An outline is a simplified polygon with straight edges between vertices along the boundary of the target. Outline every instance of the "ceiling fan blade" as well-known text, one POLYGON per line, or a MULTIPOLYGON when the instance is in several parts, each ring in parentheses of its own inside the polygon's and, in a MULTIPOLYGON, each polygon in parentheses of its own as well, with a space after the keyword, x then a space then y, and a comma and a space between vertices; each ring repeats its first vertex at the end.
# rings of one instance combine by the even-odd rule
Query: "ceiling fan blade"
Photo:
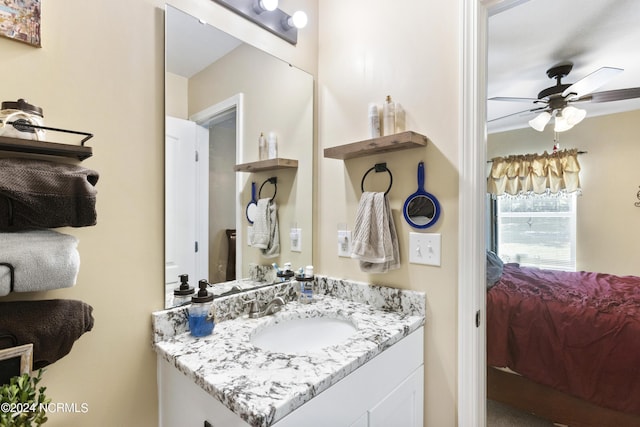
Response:
POLYGON ((566 97, 571 94, 574 97, 579 98, 590 93, 605 84, 614 77, 624 70, 623 69, 611 67, 602 67, 576 82, 563 91, 562 96, 566 97))
POLYGON ((492 122, 506 118, 518 115, 525 115, 533 113, 536 113, 547 109, 546 105, 545 107, 542 107, 520 111, 503 116, 499 117, 489 120, 486 121, 488 122, 492 122))
POLYGON ((579 98, 571 102, 580 102, 584 101, 598 103, 616 101, 629 99, 640 98, 640 87, 633 88, 629 88, 614 90, 598 92, 593 93, 579 98))
POLYGON ((493 98, 488 98, 488 100, 497 101, 521 102, 531 103, 539 100, 536 98, 529 98, 509 97, 491 97, 493 98))

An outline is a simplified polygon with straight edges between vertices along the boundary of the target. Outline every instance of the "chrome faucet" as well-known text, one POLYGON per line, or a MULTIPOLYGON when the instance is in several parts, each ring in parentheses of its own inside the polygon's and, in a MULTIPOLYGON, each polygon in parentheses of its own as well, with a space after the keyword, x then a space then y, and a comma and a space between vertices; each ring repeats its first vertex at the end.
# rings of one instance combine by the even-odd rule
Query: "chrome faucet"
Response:
POLYGON ((244 302, 245 305, 250 305, 248 314, 249 318, 259 318, 264 316, 273 314, 281 310, 285 304, 285 300, 281 297, 277 296, 267 303, 263 309, 260 309, 258 303, 256 299, 252 299, 244 302))

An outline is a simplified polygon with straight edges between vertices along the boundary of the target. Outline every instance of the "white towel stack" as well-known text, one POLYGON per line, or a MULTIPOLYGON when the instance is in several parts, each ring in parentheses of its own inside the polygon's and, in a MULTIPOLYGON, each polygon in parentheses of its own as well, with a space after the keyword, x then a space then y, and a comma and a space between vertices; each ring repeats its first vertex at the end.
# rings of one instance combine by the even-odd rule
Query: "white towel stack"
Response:
MULTIPOLYGON (((32 230, 7 233, 0 233, 0 263, 10 263, 14 269, 14 292, 29 292, 71 287, 76 284, 80 263, 80 257, 77 249, 78 241, 76 237, 51 230, 32 230)), ((11 273, 9 267, 0 264, 0 296, 6 296, 11 290, 11 273)))
POLYGON ((357 211, 352 242, 352 258, 359 259, 361 271, 370 273, 384 273, 400 267, 398 240, 394 222, 388 200, 384 193, 378 192, 363 192, 357 211))

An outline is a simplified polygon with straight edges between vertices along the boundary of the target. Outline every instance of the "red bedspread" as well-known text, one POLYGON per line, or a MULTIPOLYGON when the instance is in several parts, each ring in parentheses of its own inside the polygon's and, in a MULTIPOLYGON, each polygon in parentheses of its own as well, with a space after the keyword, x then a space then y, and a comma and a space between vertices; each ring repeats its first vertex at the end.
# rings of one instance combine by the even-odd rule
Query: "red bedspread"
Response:
POLYGON ((507 367, 534 381, 611 409, 640 414, 640 277, 628 276, 623 277, 600 273, 551 271, 505 264, 502 278, 487 292, 487 361, 490 366, 507 367))

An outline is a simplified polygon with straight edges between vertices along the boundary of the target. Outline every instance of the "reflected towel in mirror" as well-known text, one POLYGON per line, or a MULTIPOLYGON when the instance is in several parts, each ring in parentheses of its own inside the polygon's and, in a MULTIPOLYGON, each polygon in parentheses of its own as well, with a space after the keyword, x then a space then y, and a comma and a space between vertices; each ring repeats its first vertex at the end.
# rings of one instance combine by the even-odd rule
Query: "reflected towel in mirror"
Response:
POLYGON ((254 222, 250 236, 250 240, 252 247, 259 248, 264 257, 270 258, 279 256, 280 247, 279 240, 279 227, 278 222, 277 207, 275 202, 268 198, 258 199, 254 222))

